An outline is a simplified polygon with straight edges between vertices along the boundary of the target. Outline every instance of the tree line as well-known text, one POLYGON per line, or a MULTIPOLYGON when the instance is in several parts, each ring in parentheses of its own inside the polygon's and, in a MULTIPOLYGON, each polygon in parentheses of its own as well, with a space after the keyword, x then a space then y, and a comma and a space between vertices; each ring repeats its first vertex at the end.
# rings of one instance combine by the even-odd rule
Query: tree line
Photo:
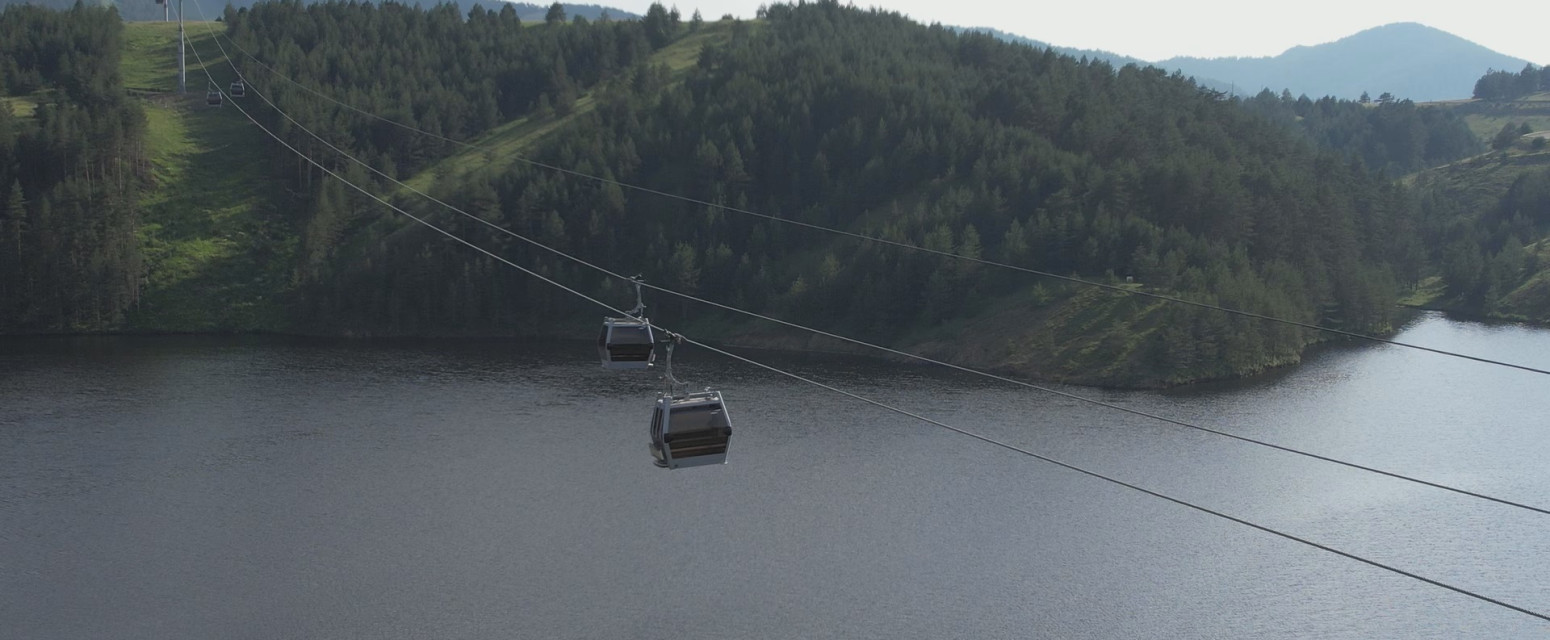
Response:
POLYGON ((138 195, 149 180, 144 150, 144 114, 126 95, 118 70, 123 25, 118 13, 113 9, 77 5, 64 12, 23 5, 7 7, 0 15, 0 84, 10 96, 25 96, 38 105, 31 117, 16 118, 9 108, 0 109, 0 332, 37 331, 96 331, 113 328, 138 296, 143 267, 137 230, 139 222, 138 195))
POLYGON ((1529 63, 1518 73, 1491 69, 1477 81, 1473 90, 1473 98, 1490 101, 1506 101, 1515 100, 1540 91, 1550 91, 1550 67, 1538 67, 1529 63))
POLYGON ((1366 167, 1394 177, 1437 166, 1479 153, 1481 145, 1462 117, 1452 110, 1433 106, 1419 106, 1409 100, 1396 100, 1386 94, 1374 105, 1365 100, 1357 101, 1343 100, 1327 96, 1314 101, 1305 95, 1294 98, 1287 90, 1278 95, 1266 89, 1242 102, 1245 108, 1270 118, 1304 135, 1322 147, 1343 152, 1362 161, 1366 167))

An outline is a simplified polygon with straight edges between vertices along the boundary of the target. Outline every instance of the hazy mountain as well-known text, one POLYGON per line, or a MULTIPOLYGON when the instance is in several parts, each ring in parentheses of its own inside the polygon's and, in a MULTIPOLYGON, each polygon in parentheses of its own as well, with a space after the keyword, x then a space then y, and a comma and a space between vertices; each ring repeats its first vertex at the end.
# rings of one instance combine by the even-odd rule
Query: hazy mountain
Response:
POLYGON ((967 33, 982 33, 1010 43, 1021 44, 1039 49, 1052 49, 1059 53, 1078 58, 1083 58, 1103 60, 1116 67, 1121 67, 1127 64, 1136 64, 1144 67, 1152 63, 1143 60, 1103 50, 1081 49, 1054 45, 1041 41, 1025 37, 988 27, 970 27, 966 28, 952 27, 956 31, 967 33))
MULTIPOLYGON (((1130 64, 1141 66, 1158 66, 1172 73, 1175 68, 1104 50, 1084 49, 1059 46, 988 27, 977 27, 965 28, 953 27, 954 30, 967 33, 982 33, 1009 43, 1026 45, 1038 49, 1052 49, 1058 53, 1071 56, 1079 59, 1102 60, 1117 68, 1130 64)), ((1233 87, 1232 83, 1185 71, 1186 75, 1193 76, 1198 85, 1225 92, 1233 87)))
POLYGON ((1167 69, 1179 69, 1188 75, 1209 77, 1235 84, 1239 94, 1254 93, 1265 87, 1277 92, 1288 88, 1293 95, 1326 96, 1353 99, 1365 91, 1375 98, 1385 92, 1418 101, 1470 98, 1474 84, 1489 68, 1515 70, 1523 68, 1528 61, 1501 54, 1444 31, 1416 23, 1397 23, 1369 29, 1328 44, 1295 47, 1278 56, 1253 58, 1236 57, 1208 59, 1185 57, 1170 58, 1154 64, 1167 69))

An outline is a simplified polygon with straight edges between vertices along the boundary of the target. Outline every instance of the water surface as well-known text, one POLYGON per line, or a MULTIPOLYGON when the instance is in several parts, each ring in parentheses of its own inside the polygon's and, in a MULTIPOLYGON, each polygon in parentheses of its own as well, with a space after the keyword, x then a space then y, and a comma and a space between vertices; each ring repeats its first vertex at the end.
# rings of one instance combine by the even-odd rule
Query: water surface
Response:
MULTIPOLYGON (((736 430, 728 466, 666 472, 651 466, 645 442, 655 378, 597 368, 588 345, 505 341, 367 342, 186 338, 0 339, 0 637, 33 638, 1240 638, 1375 638, 1550 637, 1546 623, 993 447, 706 353, 680 353, 679 377, 725 391, 736 430)), ((1096 471, 1539 611, 1550 609, 1550 518, 967 376, 873 361, 754 353, 754 358, 1096 471)), ((1550 378, 1388 346, 1326 349, 1295 370, 1253 381, 1166 392, 1075 391, 1117 404, 1536 505, 1550 505, 1550 378)), ((1399 336, 1400 340, 1543 367, 1550 364, 1550 331, 1463 323, 1428 314, 1399 336)))

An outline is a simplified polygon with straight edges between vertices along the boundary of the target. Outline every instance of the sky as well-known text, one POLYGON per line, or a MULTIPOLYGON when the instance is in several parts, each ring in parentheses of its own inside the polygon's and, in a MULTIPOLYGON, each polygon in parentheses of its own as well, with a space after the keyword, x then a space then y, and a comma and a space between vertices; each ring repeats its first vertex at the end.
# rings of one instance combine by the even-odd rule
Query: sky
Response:
MULTIPOLYGON (((1478 0, 1443 2, 1432 0, 1307 0, 1268 2, 1249 0, 883 0, 871 3, 855 2, 856 6, 875 7, 900 12, 920 22, 969 27, 986 26, 1059 46, 1104 50, 1153 62, 1171 57, 1275 56, 1294 46, 1330 42, 1372 27, 1398 22, 1418 22, 1468 39, 1498 52, 1542 65, 1550 63, 1550 0, 1478 0)), ((675 2, 686 19, 697 8, 708 21, 728 13, 751 19, 763 0, 663 0, 669 7, 675 2)), ((651 0, 584 0, 643 14, 651 0)))

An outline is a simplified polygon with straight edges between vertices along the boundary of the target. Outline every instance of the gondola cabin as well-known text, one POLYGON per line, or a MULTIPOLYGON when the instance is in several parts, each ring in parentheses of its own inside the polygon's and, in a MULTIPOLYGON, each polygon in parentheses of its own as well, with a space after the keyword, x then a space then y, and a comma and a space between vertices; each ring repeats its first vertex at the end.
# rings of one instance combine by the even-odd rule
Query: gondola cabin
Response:
POLYGON ((245 97, 245 82, 239 79, 231 83, 229 87, 229 92, 232 97, 237 98, 245 97))
POLYGON ((720 392, 709 390, 675 397, 671 394, 660 394, 652 419, 650 448, 656 466, 670 469, 721 464, 725 464, 732 430, 729 417, 720 392))
POLYGON ((645 369, 651 366, 655 356, 655 337, 649 320, 629 318, 605 318, 597 343, 602 366, 609 369, 645 369))
POLYGON ((215 107, 220 107, 222 104, 222 94, 216 90, 207 91, 207 105, 215 107))

